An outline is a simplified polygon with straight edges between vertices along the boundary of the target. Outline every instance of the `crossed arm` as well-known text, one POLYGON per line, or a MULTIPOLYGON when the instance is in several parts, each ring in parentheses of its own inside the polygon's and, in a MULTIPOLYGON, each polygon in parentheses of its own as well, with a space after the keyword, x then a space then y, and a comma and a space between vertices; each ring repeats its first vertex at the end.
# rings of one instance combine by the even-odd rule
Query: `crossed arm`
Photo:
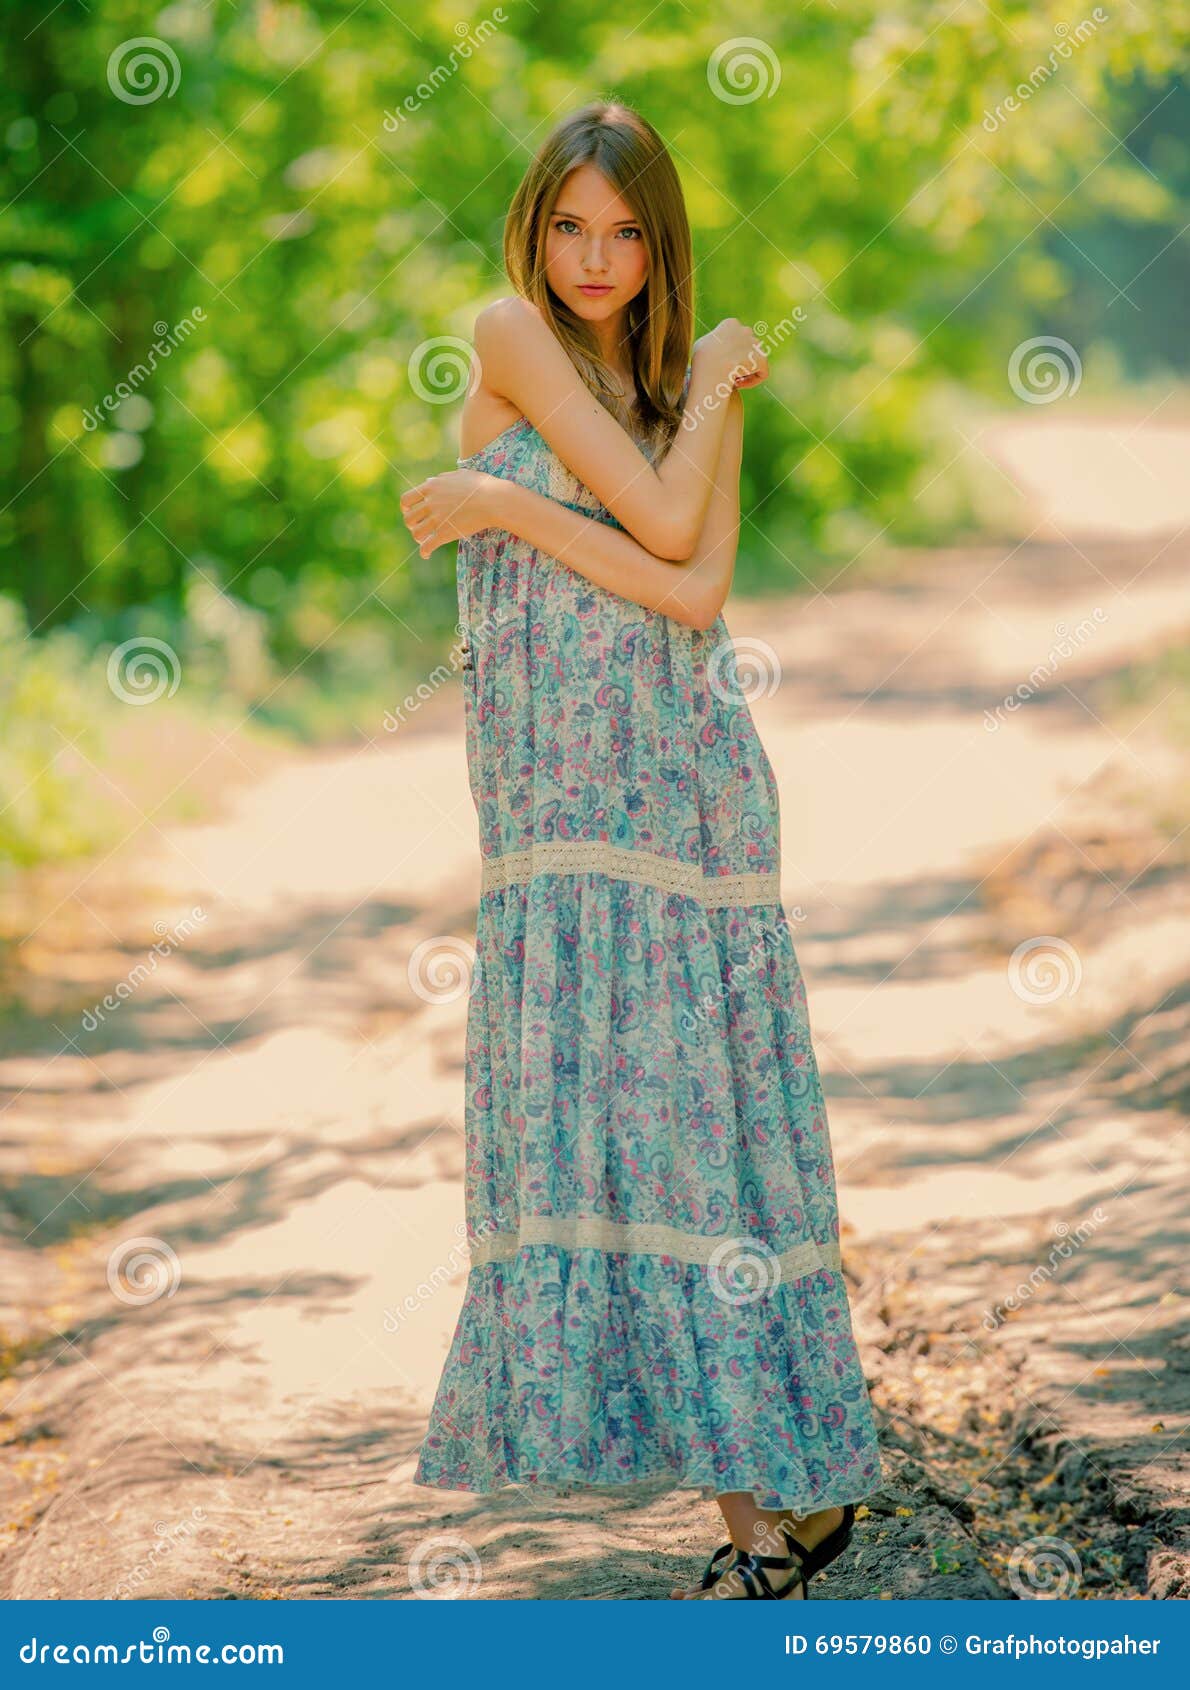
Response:
POLYGON ((743 349, 755 350, 749 331, 730 319, 695 347, 686 407, 687 419, 661 463, 655 465, 592 394, 536 309, 523 300, 501 300, 481 314, 476 326, 476 353, 484 385, 524 414, 553 450, 629 532, 623 532, 503 478, 468 469, 431 477, 401 497, 402 513, 424 557, 437 546, 493 526, 511 532, 609 590, 694 628, 711 627, 730 589, 738 540, 743 407, 738 388, 765 376, 764 357, 742 364, 743 349))
POLYGON ((477 484, 463 494, 464 506, 476 500, 468 525, 473 533, 486 526, 508 530, 608 590, 693 628, 708 629, 718 617, 730 589, 737 549, 739 525, 739 485, 743 430, 743 399, 737 392, 725 402, 726 422, 703 527, 688 562, 676 562, 656 556, 631 535, 508 479, 466 471, 457 473, 476 478, 477 484))
POLYGON ((695 345, 683 421, 665 458, 656 465, 587 388, 572 361, 536 306, 517 296, 496 301, 478 314, 474 334, 476 365, 482 385, 527 418, 557 456, 598 498, 609 512, 655 556, 674 561, 689 560, 704 528, 727 422, 724 401, 740 383, 749 386, 768 371, 749 329, 734 319, 725 320, 695 345))

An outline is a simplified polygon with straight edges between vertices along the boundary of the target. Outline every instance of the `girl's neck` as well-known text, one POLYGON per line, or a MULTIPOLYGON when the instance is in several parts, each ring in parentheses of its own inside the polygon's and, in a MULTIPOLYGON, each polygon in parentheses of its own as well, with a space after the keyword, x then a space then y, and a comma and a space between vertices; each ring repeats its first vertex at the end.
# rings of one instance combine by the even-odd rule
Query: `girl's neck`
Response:
POLYGON ((601 358, 612 374, 624 386, 626 399, 630 402, 635 398, 631 350, 626 331, 626 313, 620 312, 617 317, 591 325, 598 345, 601 358))

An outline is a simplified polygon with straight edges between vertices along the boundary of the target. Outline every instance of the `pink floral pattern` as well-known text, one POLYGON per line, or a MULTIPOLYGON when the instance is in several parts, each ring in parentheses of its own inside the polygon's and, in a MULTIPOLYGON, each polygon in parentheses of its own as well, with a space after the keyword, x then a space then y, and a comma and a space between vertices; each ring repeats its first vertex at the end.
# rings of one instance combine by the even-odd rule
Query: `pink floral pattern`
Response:
MULTIPOLYGON (((876 1432, 840 1269, 834 1165, 802 980, 779 890, 780 830, 776 782, 735 671, 724 618, 702 632, 608 592, 507 532, 490 529, 458 545, 458 601, 474 664, 463 672, 466 749, 483 869, 467 1030, 465 1082, 467 1288, 413 1477, 422 1485, 485 1493, 513 1483, 553 1492, 662 1476, 703 1492, 752 1491, 758 1506, 806 1510, 861 1499, 881 1481, 876 1432)), ((614 519, 522 418, 467 461, 613 523, 614 519)))

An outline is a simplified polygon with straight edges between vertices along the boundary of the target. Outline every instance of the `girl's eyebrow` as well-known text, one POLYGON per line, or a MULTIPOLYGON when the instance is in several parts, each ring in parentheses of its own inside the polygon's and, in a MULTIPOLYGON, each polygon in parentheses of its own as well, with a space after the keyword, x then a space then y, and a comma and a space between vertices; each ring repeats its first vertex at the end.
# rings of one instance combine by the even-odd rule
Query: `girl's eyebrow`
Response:
MULTIPOLYGON (((567 218, 581 223, 587 220, 576 214, 563 211, 555 208, 554 216, 567 218)), ((633 218, 616 220, 615 226, 619 226, 627 224, 637 225, 640 220, 633 218)))

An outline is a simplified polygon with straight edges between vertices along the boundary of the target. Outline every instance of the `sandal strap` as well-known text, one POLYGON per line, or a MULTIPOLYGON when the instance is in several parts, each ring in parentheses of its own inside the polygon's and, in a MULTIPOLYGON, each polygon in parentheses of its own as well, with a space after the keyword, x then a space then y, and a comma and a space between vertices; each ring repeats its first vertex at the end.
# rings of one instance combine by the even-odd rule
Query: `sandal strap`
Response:
MULTIPOLYGON (((855 1519, 855 1504, 849 1502, 843 1506, 844 1520, 815 1547, 809 1548, 797 1539, 788 1525, 781 1525, 781 1534, 790 1552, 789 1557, 768 1556, 740 1549, 729 1541, 720 1546, 708 1561, 700 1582, 700 1589, 709 1589, 727 1572, 729 1564, 725 1560, 734 1550, 735 1560, 730 1565, 733 1570, 739 1570, 747 1595, 777 1597, 783 1593, 773 1592, 763 1569, 772 1568, 786 1570, 798 1564, 809 1595, 809 1580, 820 1568, 836 1558, 847 1546, 853 1534, 855 1519)), ((791 1580, 787 1588, 793 1589, 799 1581, 791 1580)))
POLYGON ((805 1556, 807 1577, 811 1577, 823 1567, 838 1557, 848 1545, 853 1534, 855 1519, 855 1507, 852 1503, 844 1504, 844 1518, 836 1528, 810 1550, 793 1536, 788 1526, 782 1528, 786 1542, 802 1551, 805 1556))
POLYGON ((753 1558, 748 1552, 740 1550, 732 1570, 738 1574, 747 1599, 772 1598, 774 1594, 762 1569, 753 1568, 753 1558))
POLYGON ((720 1567, 716 1565, 736 1547, 730 1540, 719 1548, 711 1557, 703 1574, 700 1588, 710 1588, 727 1569, 726 1564, 720 1567))
POLYGON ((796 1567, 804 1568, 806 1558, 803 1553, 796 1553, 787 1557, 762 1555, 757 1552, 747 1552, 750 1560, 760 1566, 786 1569, 796 1567))
POLYGON ((740 1550, 732 1569, 738 1574, 749 1598, 780 1599, 805 1582, 804 1557, 796 1554, 789 1557, 762 1556, 756 1553, 740 1550), (788 1581, 779 1592, 774 1590, 766 1572, 765 1567, 781 1568, 787 1570, 798 1568, 798 1576, 788 1581))

